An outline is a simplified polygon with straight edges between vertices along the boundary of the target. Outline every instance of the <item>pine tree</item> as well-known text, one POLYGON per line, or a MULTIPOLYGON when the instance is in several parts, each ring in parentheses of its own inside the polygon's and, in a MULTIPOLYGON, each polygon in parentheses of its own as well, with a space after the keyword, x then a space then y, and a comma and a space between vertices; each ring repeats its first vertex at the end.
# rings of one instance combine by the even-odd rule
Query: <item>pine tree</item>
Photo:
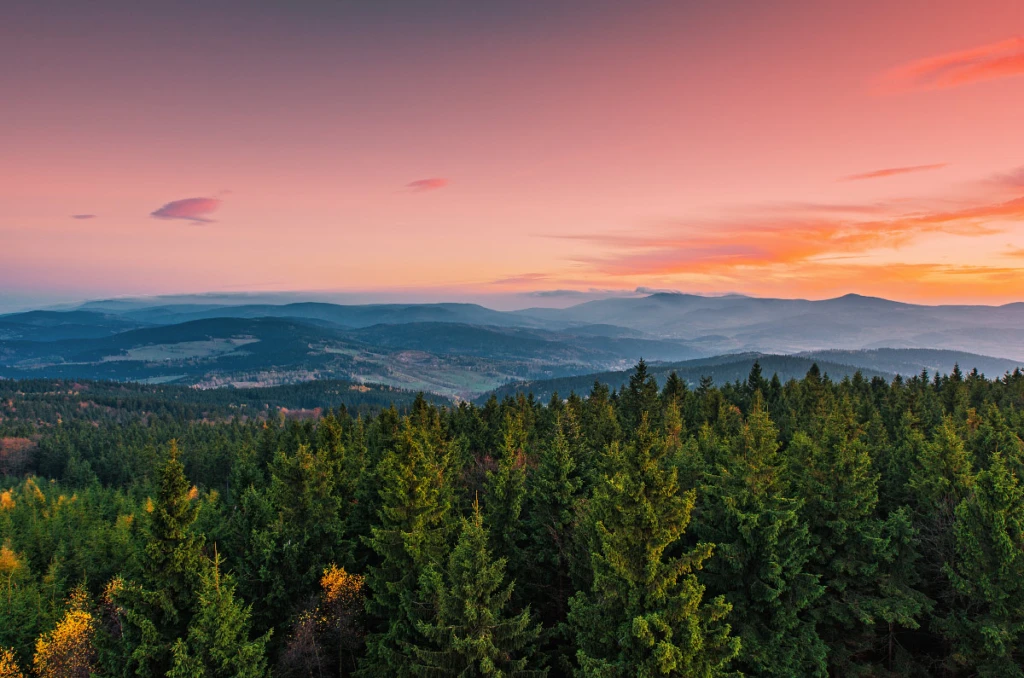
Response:
POLYGON ((800 514, 802 502, 792 497, 778 452, 777 432, 759 397, 755 397, 751 412, 729 455, 702 488, 707 504, 699 519, 697 534, 702 539, 716 543, 718 556, 709 563, 704 579, 711 594, 723 595, 733 606, 732 620, 742 644, 736 665, 746 674, 768 676, 823 676, 826 672, 826 647, 817 634, 810 609, 823 593, 818 576, 807 570, 812 553, 809 531, 800 514))
POLYGON ((477 504, 472 517, 462 521, 461 533, 444 569, 430 565, 420 579, 425 595, 433 598, 435 614, 431 620, 418 622, 418 629, 432 645, 421 643, 415 647, 414 674, 425 676, 493 676, 497 678, 521 678, 546 675, 546 670, 527 670, 531 652, 540 632, 540 626, 531 624, 529 608, 512 617, 507 611, 515 583, 505 584, 505 558, 493 559, 488 546, 489 537, 477 504))
POLYGON ((945 571, 956 594, 953 610, 939 625, 954 648, 949 663, 970 669, 980 676, 1024 677, 1024 536, 1024 491, 999 452, 993 452, 988 469, 979 474, 972 494, 956 508, 954 528, 956 558, 946 564, 945 571))
POLYGON ((196 594, 196 608, 185 637, 177 639, 172 646, 173 663, 167 678, 265 678, 268 674, 265 652, 265 646, 270 637, 269 633, 255 640, 249 640, 251 609, 235 599, 235 586, 230 576, 221 574, 221 563, 219 555, 215 554, 214 562, 205 565, 196 594))
POLYGON ((616 443, 610 450, 614 472, 596 491, 592 509, 598 537, 597 550, 592 554, 593 584, 590 591, 578 593, 571 601, 570 619, 577 638, 580 675, 612 677, 643 676, 725 676, 729 662, 739 650, 739 641, 730 636, 730 627, 724 620, 731 607, 722 597, 703 603, 704 588, 696 576, 715 548, 704 542, 689 550, 683 547, 695 500, 695 492, 679 492, 676 470, 666 462, 663 442, 657 439, 644 416, 633 442, 621 450, 616 443))
POLYGON ((433 446, 432 436, 405 420, 395 449, 386 451, 378 466, 380 506, 378 520, 366 542, 380 561, 367 569, 366 581, 371 594, 367 601, 367 610, 374 627, 368 636, 366 653, 360 664, 360 674, 369 677, 388 675, 402 677, 411 675, 410 646, 422 639, 417 627, 429 610, 420 597, 419 578, 429 565, 439 563, 444 556, 446 544, 446 519, 450 505, 450 491, 445 484, 447 456, 433 446))

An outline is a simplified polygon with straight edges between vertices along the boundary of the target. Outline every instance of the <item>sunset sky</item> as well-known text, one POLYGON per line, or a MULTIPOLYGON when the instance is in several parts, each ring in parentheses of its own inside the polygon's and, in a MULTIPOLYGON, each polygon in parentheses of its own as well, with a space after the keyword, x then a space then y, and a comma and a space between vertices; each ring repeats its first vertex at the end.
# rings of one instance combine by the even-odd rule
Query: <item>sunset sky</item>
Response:
POLYGON ((338 292, 338 299, 476 300, 500 307, 555 304, 647 288, 819 299, 851 292, 926 303, 1002 303, 1024 300, 1024 3, 1019 0, 799 0, 467 2, 275 2, 260 0, 142 3, 18 0, 4 5, 0 36, 0 311, 42 303, 121 295, 257 291, 338 292))

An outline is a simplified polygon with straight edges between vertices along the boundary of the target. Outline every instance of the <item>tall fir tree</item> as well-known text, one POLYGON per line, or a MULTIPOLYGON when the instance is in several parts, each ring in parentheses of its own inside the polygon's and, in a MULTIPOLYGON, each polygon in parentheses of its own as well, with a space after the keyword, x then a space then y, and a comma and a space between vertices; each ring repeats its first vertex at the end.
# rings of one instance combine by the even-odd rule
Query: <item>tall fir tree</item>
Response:
POLYGON ((593 584, 590 591, 578 593, 571 601, 570 619, 577 638, 579 675, 611 678, 639 676, 686 676, 705 677, 725 675, 740 646, 725 620, 731 606, 721 597, 706 602, 697 574, 715 549, 705 542, 687 549, 686 537, 696 493, 679 491, 676 472, 665 457, 665 447, 643 416, 633 442, 621 449, 616 443, 609 450, 614 471, 596 491, 592 509, 597 535, 596 551, 592 554, 593 584))

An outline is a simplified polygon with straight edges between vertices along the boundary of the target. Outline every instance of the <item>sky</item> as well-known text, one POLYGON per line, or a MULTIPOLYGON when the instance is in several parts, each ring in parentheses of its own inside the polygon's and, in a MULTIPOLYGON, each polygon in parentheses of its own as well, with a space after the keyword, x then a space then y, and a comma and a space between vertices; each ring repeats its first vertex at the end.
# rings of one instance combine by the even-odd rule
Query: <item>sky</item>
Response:
POLYGON ((0 27, 0 310, 87 298, 214 292, 308 292, 351 300, 477 300, 496 306, 563 305, 590 298, 658 290, 822 299, 854 292, 924 304, 1024 302, 1024 3, 1019 0, 796 0, 480 2, 476 0, 283 3, 257 0, 157 3, 14 0, 0 27))

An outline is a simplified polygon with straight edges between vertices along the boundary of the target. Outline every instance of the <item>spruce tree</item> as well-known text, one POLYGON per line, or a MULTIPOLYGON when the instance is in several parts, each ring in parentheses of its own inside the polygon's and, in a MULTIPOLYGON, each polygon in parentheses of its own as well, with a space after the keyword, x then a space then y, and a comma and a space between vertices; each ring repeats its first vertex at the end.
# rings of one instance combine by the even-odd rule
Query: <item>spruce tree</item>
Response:
POLYGON ((800 513, 803 502, 793 497, 778 450, 777 432, 759 397, 755 397, 750 415, 717 472, 711 472, 702 491, 707 503, 700 515, 697 533, 700 538, 717 544, 717 555, 705 569, 704 579, 712 595, 723 595, 733 606, 732 621, 742 644, 736 665, 744 674, 767 676, 825 676, 827 649, 817 634, 811 608, 824 592, 818 577, 807 569, 812 555, 809 531, 800 513))
MULTIPOLYGON (((816 426, 814 442, 803 432, 797 432, 790 450, 794 476, 794 492, 805 501, 801 513, 809 529, 812 553, 807 570, 818 576, 826 591, 813 605, 819 635, 829 645, 829 663, 835 675, 854 675, 872 673, 873 652, 881 643, 879 629, 897 627, 917 629, 919 617, 928 604, 925 597, 902 578, 903 569, 914 562, 894 564, 899 552, 888 534, 903 531, 898 525, 886 525, 877 515, 877 475, 873 470, 867 448, 859 438, 848 402, 843 401, 816 426)), ((890 521, 910 521, 903 513, 893 513, 890 521)))
POLYGON ((185 476, 176 441, 172 441, 167 459, 160 471, 157 498, 153 503, 140 580, 125 586, 118 601, 124 606, 126 622, 124 637, 128 655, 126 662, 138 676, 163 676, 171 667, 171 645, 186 634, 202 572, 201 551, 204 540, 191 529, 199 510, 197 500, 190 494, 190 486, 185 476))
POLYGON ((634 441, 622 449, 615 443, 609 450, 613 472, 596 491, 592 506, 598 541, 592 557, 593 585, 589 591, 578 593, 571 601, 570 619, 577 638, 579 675, 608 677, 657 676, 723 676, 740 646, 725 620, 731 606, 721 597, 704 603, 704 588, 696 576, 715 548, 706 542, 687 549, 686 537, 696 493, 679 491, 676 471, 665 458, 665 448, 643 416, 634 441))
POLYGON ((251 608, 236 600, 234 583, 230 576, 221 573, 220 555, 215 554, 214 562, 205 564, 196 595, 196 608, 185 638, 178 638, 172 647, 173 663, 167 678, 265 678, 268 674, 265 649, 270 633, 253 641, 249 639, 251 608))
POLYGON ((621 391, 620 398, 619 417, 623 432, 636 432, 645 413, 650 425, 654 428, 660 427, 661 412, 658 387, 654 377, 650 375, 645 361, 640 359, 629 379, 628 385, 621 391))
POLYGON ((521 575, 523 568, 526 536, 522 519, 522 513, 527 496, 527 432, 524 425, 523 416, 520 412, 507 412, 502 431, 502 443, 496 454, 497 468, 488 474, 486 486, 485 509, 493 545, 497 553, 511 564, 510 571, 516 576, 521 575))
POLYGON ((547 630, 547 645, 557 654, 568 657, 568 630, 566 623, 569 599, 573 592, 571 573, 577 545, 575 530, 584 499, 583 481, 577 461, 584 444, 577 415, 571 408, 564 408, 558 416, 553 440, 542 448, 530 485, 529 508, 527 523, 529 532, 528 555, 531 565, 523 582, 526 596, 547 630))
POLYGON ((420 580, 424 596, 434 600, 434 617, 417 623, 420 632, 429 642, 415 645, 413 673, 422 676, 521 678, 546 675, 546 670, 527 670, 528 663, 541 628, 531 622, 529 608, 511 616, 508 609, 515 582, 505 585, 505 558, 492 558, 488 543, 488 534, 477 504, 470 519, 463 519, 459 539, 445 566, 429 565, 420 580))
POLYGON ((420 596, 419 577, 428 567, 441 562, 446 550, 446 520, 450 505, 450 490, 445 484, 447 456, 434 446, 433 436, 406 420, 403 424, 394 449, 387 450, 377 467, 380 502, 377 524, 372 527, 366 542, 376 556, 377 562, 368 568, 366 578, 370 596, 367 600, 367 610, 372 625, 359 673, 364 676, 412 676, 410 648, 421 639, 418 625, 429 611, 420 596))
POLYGON ((972 494, 961 502, 954 515, 955 558, 946 564, 945 571, 956 594, 952 612, 938 624, 954 648, 949 664, 966 668, 980 676, 1017 677, 1024 676, 1024 532, 1024 490, 999 452, 993 452, 988 469, 979 474, 972 494))

